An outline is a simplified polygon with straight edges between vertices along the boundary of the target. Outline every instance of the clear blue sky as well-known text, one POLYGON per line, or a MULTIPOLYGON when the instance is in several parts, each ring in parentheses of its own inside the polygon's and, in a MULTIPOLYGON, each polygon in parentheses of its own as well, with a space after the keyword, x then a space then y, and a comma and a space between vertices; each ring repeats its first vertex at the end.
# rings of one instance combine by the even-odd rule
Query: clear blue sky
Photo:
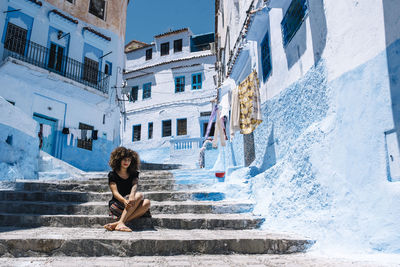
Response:
POLYGON ((175 30, 188 27, 195 34, 214 32, 214 26, 215 22, 214 17, 215 0, 130 0, 127 11, 126 34, 125 42, 127 43, 134 39, 140 41, 148 43, 152 42, 154 35, 170 31, 170 29, 175 30))

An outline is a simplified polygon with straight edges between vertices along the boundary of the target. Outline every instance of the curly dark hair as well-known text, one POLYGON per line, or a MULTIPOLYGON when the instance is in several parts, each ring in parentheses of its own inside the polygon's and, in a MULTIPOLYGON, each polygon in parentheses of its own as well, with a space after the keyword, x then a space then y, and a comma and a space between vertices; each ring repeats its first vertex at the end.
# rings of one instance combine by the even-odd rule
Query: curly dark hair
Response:
POLYGON ((129 167, 128 168, 128 173, 131 174, 135 172, 135 171, 139 171, 140 167, 140 159, 138 153, 130 149, 123 147, 116 147, 112 152, 110 156, 109 165, 112 169, 114 171, 119 171, 121 167, 121 161, 125 158, 131 158, 131 163, 129 167))

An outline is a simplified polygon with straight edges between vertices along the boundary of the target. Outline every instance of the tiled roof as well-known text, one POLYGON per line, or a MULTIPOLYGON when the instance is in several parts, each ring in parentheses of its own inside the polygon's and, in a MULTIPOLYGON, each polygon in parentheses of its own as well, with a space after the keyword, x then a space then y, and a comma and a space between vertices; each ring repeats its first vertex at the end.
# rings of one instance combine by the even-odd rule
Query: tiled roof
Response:
POLYGON ((149 44, 139 41, 135 40, 131 40, 126 46, 125 44, 125 53, 130 53, 128 52, 134 51, 141 48, 146 47, 152 46, 153 45, 149 44))
POLYGON ((111 37, 109 37, 97 31, 90 27, 83 27, 83 30, 88 30, 88 31, 93 33, 104 39, 108 41, 111 41, 111 37))
POLYGON ((56 14, 61 17, 75 24, 78 24, 78 20, 72 18, 66 15, 55 9, 51 10, 50 13, 52 13, 56 14))
POLYGON ((190 30, 187 28, 181 28, 183 29, 179 29, 177 30, 171 31, 164 33, 154 36, 154 38, 158 38, 174 34, 190 30))

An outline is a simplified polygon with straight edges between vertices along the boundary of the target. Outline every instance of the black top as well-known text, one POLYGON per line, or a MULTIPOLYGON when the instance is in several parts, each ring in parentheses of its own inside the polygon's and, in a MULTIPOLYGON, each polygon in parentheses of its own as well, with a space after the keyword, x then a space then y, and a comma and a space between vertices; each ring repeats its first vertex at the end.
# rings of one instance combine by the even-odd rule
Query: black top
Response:
MULTIPOLYGON (((108 181, 109 185, 112 182, 116 183, 118 192, 124 197, 127 195, 129 195, 134 184, 137 183, 137 179, 139 178, 139 172, 137 171, 133 174, 132 174, 126 179, 121 178, 116 172, 112 171, 110 171, 108 175, 108 181)), ((113 200, 117 200, 113 195, 113 200)))

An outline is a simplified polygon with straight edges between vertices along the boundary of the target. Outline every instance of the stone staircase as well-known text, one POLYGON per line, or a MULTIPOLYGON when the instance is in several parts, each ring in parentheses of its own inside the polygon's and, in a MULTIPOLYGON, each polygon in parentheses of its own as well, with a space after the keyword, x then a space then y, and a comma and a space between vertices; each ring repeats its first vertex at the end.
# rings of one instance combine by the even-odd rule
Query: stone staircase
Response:
POLYGON ((240 253, 251 254, 278 253, 276 254, 303 252, 315 242, 301 237, 271 233, 257 229, 263 223, 263 219, 255 216, 251 213, 253 206, 251 202, 239 202, 226 200, 225 194, 208 189, 216 182, 215 177, 207 177, 201 172, 193 173, 192 177, 187 177, 186 173, 179 175, 180 170, 173 173, 167 171, 142 171, 138 190, 151 200, 151 217, 144 217, 134 220, 128 226, 135 230, 131 233, 109 232, 101 227, 105 224, 112 221, 108 214, 107 202, 111 197, 107 182, 106 174, 100 177, 84 180, 44 181, 16 181, 13 190, 0 190, 0 256, 7 257, 56 256, 94 257, 101 256, 137 256, 193 254, 225 254, 240 253))

